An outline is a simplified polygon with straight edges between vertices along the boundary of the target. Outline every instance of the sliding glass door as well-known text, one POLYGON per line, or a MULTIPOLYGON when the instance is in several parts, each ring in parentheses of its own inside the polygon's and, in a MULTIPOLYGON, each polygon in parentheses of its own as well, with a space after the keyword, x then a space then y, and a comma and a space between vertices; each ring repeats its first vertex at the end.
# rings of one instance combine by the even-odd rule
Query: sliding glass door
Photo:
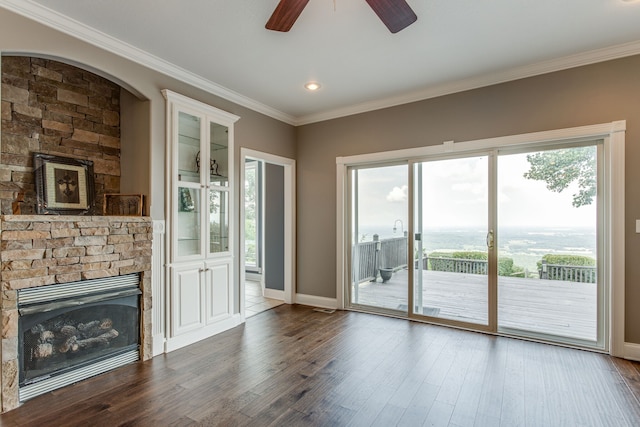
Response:
POLYGON ((491 237, 489 230, 489 215, 488 156, 481 156, 417 162, 413 165, 414 183, 414 269, 413 314, 481 325, 489 325, 489 253, 487 239, 491 237))
POLYGON ((351 284, 349 292, 349 300, 352 306, 375 308, 379 310, 406 313, 408 308, 408 271, 407 267, 409 260, 407 251, 408 221, 408 164, 394 165, 352 169, 350 174, 351 204, 351 284))
POLYGON ((348 306, 394 313, 412 318, 468 328, 595 348, 605 348, 605 290, 602 279, 603 218, 601 204, 602 159, 603 140, 499 148, 455 155, 447 154, 432 158, 408 159, 402 165, 350 167, 351 279, 348 298, 348 306))
POLYGON ((600 144, 592 144, 513 153, 505 152, 498 155, 498 237, 501 267, 498 278, 498 326, 501 331, 521 335, 551 337, 556 341, 582 342, 589 347, 597 344, 599 333, 599 303, 604 296, 599 275, 598 247, 599 231, 598 156, 600 144))

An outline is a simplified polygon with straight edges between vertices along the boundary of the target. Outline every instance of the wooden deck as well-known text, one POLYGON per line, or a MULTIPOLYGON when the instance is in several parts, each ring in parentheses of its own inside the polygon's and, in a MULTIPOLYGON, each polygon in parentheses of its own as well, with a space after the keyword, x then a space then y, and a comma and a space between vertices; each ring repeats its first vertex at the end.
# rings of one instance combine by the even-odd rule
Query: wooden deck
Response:
MULTIPOLYGON (((597 292, 595 284, 550 280, 499 277, 498 290, 498 322, 500 327, 517 329, 565 337, 581 339, 595 342, 597 333, 597 292)), ((423 271, 423 307, 425 315, 486 325, 488 321, 487 275, 482 275, 432 271, 423 271)), ((367 281, 360 283, 356 303, 364 305, 406 311, 407 301, 408 274, 406 270, 399 270, 387 283, 367 281)))

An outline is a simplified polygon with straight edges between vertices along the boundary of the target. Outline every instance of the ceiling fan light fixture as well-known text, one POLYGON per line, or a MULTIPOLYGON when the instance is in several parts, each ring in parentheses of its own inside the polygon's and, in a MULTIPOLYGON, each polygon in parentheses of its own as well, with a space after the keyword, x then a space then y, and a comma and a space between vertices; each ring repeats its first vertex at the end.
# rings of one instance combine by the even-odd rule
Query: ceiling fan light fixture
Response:
POLYGON ((304 86, 306 89, 313 92, 313 91, 317 91, 321 87, 319 83, 315 82, 309 82, 304 85, 304 86))

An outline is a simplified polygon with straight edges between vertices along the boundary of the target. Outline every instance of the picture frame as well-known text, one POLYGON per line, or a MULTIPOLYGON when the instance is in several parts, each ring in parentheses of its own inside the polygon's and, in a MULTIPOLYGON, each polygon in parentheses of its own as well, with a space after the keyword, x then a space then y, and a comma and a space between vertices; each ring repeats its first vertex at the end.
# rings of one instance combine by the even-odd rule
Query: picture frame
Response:
POLYGON ((41 153, 34 153, 33 158, 36 195, 36 213, 41 214, 51 214, 84 215, 92 213, 95 205, 95 191, 93 167, 93 161, 89 160, 70 158, 41 153))
POLYGON ((144 196, 141 194, 117 194, 104 194, 103 207, 103 215, 128 216, 143 216, 144 200, 144 196))

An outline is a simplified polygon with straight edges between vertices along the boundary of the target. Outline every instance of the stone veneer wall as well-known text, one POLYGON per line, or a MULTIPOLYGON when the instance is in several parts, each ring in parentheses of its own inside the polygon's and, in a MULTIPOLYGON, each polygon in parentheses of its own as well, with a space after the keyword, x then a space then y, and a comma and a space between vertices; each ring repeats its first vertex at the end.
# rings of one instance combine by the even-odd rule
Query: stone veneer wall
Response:
POLYGON ((2 321, 2 364, 1 387, 3 412, 17 407, 19 403, 18 388, 18 326, 17 289, 141 272, 142 303, 141 334, 141 358, 145 360, 152 357, 151 268, 152 242, 153 232, 151 219, 146 217, 88 216, 0 215, 0 283, 2 291, 1 317, 2 321))
POLYGON ((120 185, 120 86, 92 73, 70 65, 51 60, 29 57, 1 56, 1 69, 2 73, 1 102, 0 214, 13 214, 12 206, 22 195, 21 214, 34 214, 36 199, 33 175, 33 152, 40 152, 60 156, 94 161, 96 204, 95 213, 102 214, 103 193, 119 193, 120 185))

